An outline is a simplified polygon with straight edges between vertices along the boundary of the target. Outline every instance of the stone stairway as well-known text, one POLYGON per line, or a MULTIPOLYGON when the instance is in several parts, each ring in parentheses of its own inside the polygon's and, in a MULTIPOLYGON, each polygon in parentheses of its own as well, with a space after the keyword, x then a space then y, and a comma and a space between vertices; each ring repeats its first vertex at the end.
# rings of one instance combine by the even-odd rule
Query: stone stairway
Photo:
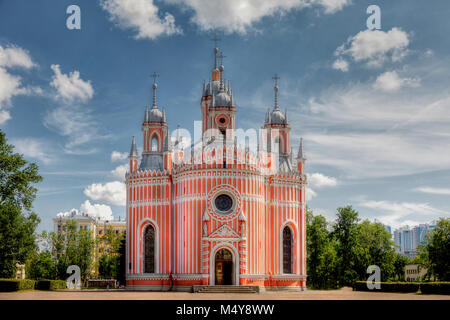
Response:
POLYGON ((193 288, 193 292, 196 293, 259 293, 259 287, 257 286, 245 286, 223 285, 217 285, 213 286, 201 285, 194 285, 193 288))

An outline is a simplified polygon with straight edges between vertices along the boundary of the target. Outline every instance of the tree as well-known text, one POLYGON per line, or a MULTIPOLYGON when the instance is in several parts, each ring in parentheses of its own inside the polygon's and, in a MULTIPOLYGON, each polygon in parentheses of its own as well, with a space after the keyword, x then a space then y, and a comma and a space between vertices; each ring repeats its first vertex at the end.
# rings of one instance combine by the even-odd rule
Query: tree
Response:
POLYGON ((337 241, 337 251, 338 261, 337 265, 338 283, 339 286, 346 285, 352 285, 357 280, 358 275, 354 268, 355 266, 355 247, 357 243, 356 229, 358 221, 358 212, 353 209, 351 205, 344 208, 338 208, 337 219, 332 235, 337 241))
POLYGON ((35 198, 37 190, 32 184, 42 180, 42 177, 38 175, 38 168, 36 164, 29 164, 24 160, 22 155, 13 152, 14 147, 8 144, 5 134, 0 129, 0 278, 4 277, 7 278, 14 277, 16 272, 16 263, 24 263, 30 255, 35 249, 35 229, 40 221, 36 214, 31 211, 32 207, 32 203, 35 198))
POLYGON ((56 268, 54 259, 49 251, 42 251, 44 252, 34 253, 33 255, 28 261, 26 265, 26 272, 27 278, 36 280, 43 279, 49 279, 51 280, 56 279, 56 268))
POLYGON ((311 287, 315 289, 326 289, 336 287, 336 255, 335 244, 332 240, 330 233, 327 229, 328 224, 325 218, 322 215, 314 216, 311 210, 307 209, 307 266, 308 282, 311 287))
POLYGON ((110 279, 118 279, 120 272, 120 262, 121 258, 122 242, 124 239, 124 233, 122 232, 117 233, 110 225, 107 229, 106 227, 104 234, 99 240, 104 246, 103 248, 105 249, 99 259, 99 266, 98 268, 100 277, 110 279))
POLYGON ((401 281, 405 281, 405 272, 404 270, 406 265, 411 263, 410 259, 406 256, 401 254, 396 253, 395 255, 394 264, 394 272, 392 277, 394 280, 401 281))
POLYGON ((355 231, 357 241, 354 247, 355 259, 354 269, 358 275, 358 280, 363 280, 367 279, 367 267, 371 265, 376 265, 380 268, 382 281, 386 281, 391 278, 394 274, 395 251, 393 247, 394 243, 391 239, 391 235, 382 224, 377 222, 373 223, 367 220, 365 220, 356 226, 355 231))
POLYGON ((66 273, 68 266, 73 265, 80 267, 81 277, 82 281, 87 281, 94 270, 94 258, 95 242, 93 234, 91 230, 78 229, 76 221, 66 221, 63 232, 56 234, 51 232, 50 235, 52 246, 52 255, 56 261, 56 268, 57 278, 64 280, 69 276, 66 273))
POLYGON ((450 219, 441 218, 438 222, 434 230, 427 234, 425 242, 419 249, 420 259, 427 268, 427 277, 429 278, 433 276, 441 281, 450 281, 450 270, 449 266, 450 256, 450 219))

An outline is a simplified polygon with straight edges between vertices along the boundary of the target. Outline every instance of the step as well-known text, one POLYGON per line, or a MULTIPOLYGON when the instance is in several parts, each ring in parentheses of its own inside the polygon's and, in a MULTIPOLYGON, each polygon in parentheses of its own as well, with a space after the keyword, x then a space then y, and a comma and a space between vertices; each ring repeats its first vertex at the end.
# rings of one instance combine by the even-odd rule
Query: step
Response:
POLYGON ((244 286, 222 285, 212 286, 200 285, 194 285, 193 288, 193 292, 196 293, 259 293, 259 287, 257 286, 244 286))

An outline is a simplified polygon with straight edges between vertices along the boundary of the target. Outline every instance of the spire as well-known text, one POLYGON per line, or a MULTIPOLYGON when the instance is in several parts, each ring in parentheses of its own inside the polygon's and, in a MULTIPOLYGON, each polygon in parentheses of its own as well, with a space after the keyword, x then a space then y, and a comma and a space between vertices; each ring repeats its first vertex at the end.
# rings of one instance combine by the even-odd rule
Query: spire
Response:
POLYGON ((157 87, 156 78, 160 76, 154 72, 150 77, 154 78, 153 87, 152 85, 153 91, 153 102, 152 109, 156 109, 157 108, 156 101, 156 91, 157 87))
POLYGON ((146 122, 150 121, 149 118, 149 112, 148 107, 146 107, 145 114, 144 122, 146 122))
POLYGON ((135 136, 133 136, 132 141, 132 143, 130 151, 129 158, 133 158, 135 157, 137 158, 138 156, 137 149, 135 141, 135 136))
POLYGON ((169 132, 166 132, 165 142, 164 146, 164 150, 165 152, 168 151, 172 151, 172 147, 171 140, 169 136, 169 132))
POLYGON ((218 35, 216 35, 210 40, 214 41, 214 53, 215 57, 214 64, 214 69, 212 70, 217 70, 218 68, 218 59, 217 54, 219 50, 217 44, 217 42, 221 40, 221 39, 216 36, 218 35))
POLYGON ((275 81, 274 90, 274 110, 279 110, 278 103, 278 87, 277 83, 280 78, 279 78, 277 74, 276 74, 271 78, 275 81))
POLYGON ((298 154, 296 159, 306 159, 304 158, 303 149, 303 138, 301 138, 300 141, 299 149, 298 154))

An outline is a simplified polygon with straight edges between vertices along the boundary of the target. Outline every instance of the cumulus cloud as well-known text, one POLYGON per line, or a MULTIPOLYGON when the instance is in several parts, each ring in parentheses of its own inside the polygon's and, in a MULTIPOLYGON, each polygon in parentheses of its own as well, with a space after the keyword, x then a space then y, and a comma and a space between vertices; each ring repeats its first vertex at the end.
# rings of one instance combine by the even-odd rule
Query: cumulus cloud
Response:
POLYGON ((109 19, 122 29, 131 29, 137 32, 134 38, 141 39, 155 39, 160 36, 165 35, 170 35, 182 33, 181 29, 175 25, 175 19, 173 15, 167 12, 161 15, 157 6, 155 5, 153 0, 100 0, 100 4, 103 9, 109 13, 109 19))
POLYGON ((125 179, 125 175, 128 169, 128 164, 123 164, 125 165, 120 165, 118 166, 113 170, 111 172, 113 176, 123 181, 125 179))
POLYGON ((376 81, 373 85, 374 89, 381 91, 388 92, 394 92, 399 90, 403 87, 418 87, 420 82, 419 78, 401 78, 396 71, 387 71, 377 77, 376 81))
POLYGON ((60 212, 55 216, 59 217, 63 217, 78 216, 82 214, 86 214, 91 217, 95 218, 99 218, 102 220, 113 220, 112 210, 110 206, 102 204, 91 204, 89 200, 87 200, 83 203, 82 203, 79 210, 74 208, 68 211, 64 211, 60 212))
POLYGON ((84 194, 93 200, 97 201, 101 201, 115 205, 124 206, 126 205, 126 188, 124 183, 119 181, 109 182, 104 184, 98 183, 94 183, 89 186, 84 190, 84 194))
POLYGON ((40 94, 43 92, 38 92, 39 88, 28 88, 22 86, 22 79, 20 76, 12 74, 6 69, 17 68, 29 69, 35 67, 35 65, 27 51, 15 45, 11 45, 5 48, 0 45, 0 126, 10 119, 11 119, 11 115, 8 109, 11 107, 11 100, 15 95, 40 94))
POLYGON ((127 159, 128 158, 128 154, 127 152, 123 152, 123 153, 117 151, 113 151, 111 154, 111 161, 114 162, 119 161, 123 161, 127 159))
POLYGON ((91 81, 85 81, 80 78, 80 73, 76 70, 69 73, 68 75, 61 72, 60 65, 54 64, 50 66, 54 73, 50 85, 57 90, 56 91, 55 98, 60 99, 68 103, 72 102, 77 101, 85 102, 92 98, 94 91, 90 82, 91 81))
POLYGON ((306 200, 308 201, 312 199, 317 196, 317 193, 312 189, 308 187, 306 187, 305 194, 306 200))
POLYGON ((404 202, 378 201, 368 200, 360 203, 361 206, 366 207, 381 212, 381 215, 376 218, 387 225, 397 228, 406 224, 415 225, 421 223, 426 223, 430 221, 430 217, 434 218, 437 216, 446 217, 450 216, 448 212, 435 208, 426 203, 404 202))
POLYGON ((347 72, 349 69, 349 63, 345 60, 341 58, 338 58, 333 64, 333 69, 339 70, 343 72, 347 72))
POLYGON ((322 8, 325 14, 331 14, 340 10, 345 6, 350 4, 351 0, 288 0, 284 1, 262 0, 229 0, 225 1, 219 0, 167 0, 167 2, 180 5, 186 8, 193 13, 191 21, 203 30, 209 30, 220 29, 228 33, 245 33, 264 17, 272 16, 276 14, 282 15, 294 10, 298 10, 310 7, 318 7, 322 8))
POLYGON ((4 48, 0 45, 0 67, 9 68, 18 67, 22 68, 29 69, 35 66, 35 64, 32 60, 28 52, 22 48, 14 45, 11 45, 4 48))
POLYGON ((419 187, 414 190, 416 191, 429 194, 444 195, 450 195, 450 189, 448 188, 441 188, 429 187, 425 186, 423 187, 419 187))
POLYGON ((394 62, 399 61, 407 54, 407 50, 409 43, 409 38, 407 33, 398 28, 395 27, 386 32, 379 30, 365 30, 360 32, 354 36, 350 37, 347 41, 336 50, 335 55, 340 57, 347 56, 351 58, 356 62, 362 62, 372 67, 380 67, 385 61, 389 60, 394 62))
POLYGON ((333 187, 337 185, 337 180, 336 178, 327 176, 320 173, 314 173, 312 174, 307 174, 308 182, 309 183, 311 187, 318 188, 329 187, 333 187))
POLYGON ((110 206, 102 204, 91 204, 89 200, 87 200, 80 206, 80 211, 85 213, 92 217, 97 218, 97 217, 101 219, 102 220, 113 220, 112 210, 110 206))
POLYGON ((29 157, 41 161, 45 164, 49 164, 55 160, 55 157, 52 150, 49 151, 48 142, 40 139, 34 138, 18 138, 16 139, 12 139, 11 142, 15 147, 15 152, 22 154, 26 157, 29 157))

